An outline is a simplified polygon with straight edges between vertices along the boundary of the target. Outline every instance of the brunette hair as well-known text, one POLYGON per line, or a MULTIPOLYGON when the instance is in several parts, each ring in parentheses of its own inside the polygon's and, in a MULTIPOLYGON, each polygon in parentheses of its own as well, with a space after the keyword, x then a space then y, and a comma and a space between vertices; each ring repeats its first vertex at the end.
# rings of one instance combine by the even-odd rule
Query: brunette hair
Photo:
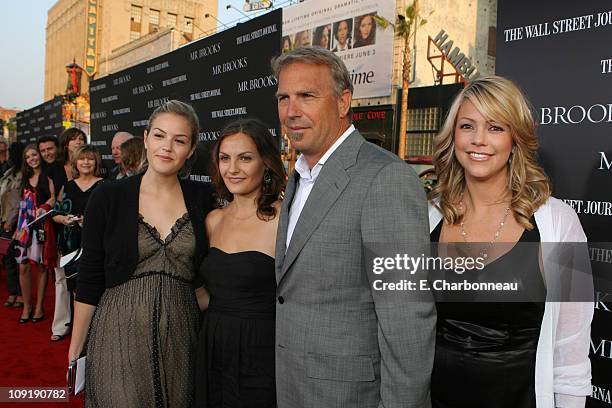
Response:
POLYGON ((56 148, 59 148, 59 142, 56 136, 52 135, 43 135, 38 138, 37 143, 38 147, 40 147, 40 144, 48 142, 52 142, 55 144, 56 148))
POLYGON ((276 208, 272 205, 280 199, 285 185, 286 174, 281 158, 278 144, 265 125, 258 119, 249 118, 238 120, 230 123, 223 129, 212 151, 212 161, 214 165, 211 173, 219 198, 229 201, 233 201, 233 196, 225 184, 219 171, 219 158, 220 146, 226 137, 240 133, 244 134, 251 138, 256 146, 257 150, 263 161, 265 166, 264 178, 269 177, 269 182, 262 180, 260 194, 257 200, 257 217, 263 220, 273 218, 276 214, 276 208))
POLYGON ((32 143, 25 146, 22 153, 22 163, 21 167, 22 177, 22 187, 30 189, 31 187, 29 183, 29 178, 33 176, 34 172, 34 169, 28 165, 26 158, 27 153, 31 150, 33 150, 38 154, 41 161, 40 165, 42 166, 42 158, 38 149, 36 143, 32 143))
POLYGON ((61 154, 60 160, 62 164, 66 164, 70 159, 70 155, 68 149, 69 142, 80 137, 82 137, 84 144, 87 142, 86 134, 81 130, 73 127, 74 128, 69 128, 62 132, 59 138, 59 146, 61 154))

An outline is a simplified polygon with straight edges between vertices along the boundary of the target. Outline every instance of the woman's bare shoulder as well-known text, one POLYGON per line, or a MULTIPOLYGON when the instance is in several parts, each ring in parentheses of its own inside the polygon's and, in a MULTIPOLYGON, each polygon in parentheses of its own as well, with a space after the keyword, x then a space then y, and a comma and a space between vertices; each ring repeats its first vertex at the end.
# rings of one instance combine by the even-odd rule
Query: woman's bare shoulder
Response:
POLYGON ((222 208, 218 208, 209 212, 206 217, 205 221, 207 226, 211 225, 212 226, 216 225, 223 217, 223 213, 224 209, 222 208))

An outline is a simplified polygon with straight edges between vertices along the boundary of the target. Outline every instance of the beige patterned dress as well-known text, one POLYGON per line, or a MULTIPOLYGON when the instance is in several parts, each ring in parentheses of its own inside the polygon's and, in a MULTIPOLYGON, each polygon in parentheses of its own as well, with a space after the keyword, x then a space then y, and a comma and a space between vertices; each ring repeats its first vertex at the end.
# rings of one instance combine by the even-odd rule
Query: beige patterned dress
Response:
POLYGON ((85 397, 86 407, 187 407, 191 404, 193 389, 193 365, 199 312, 192 283, 194 277, 193 260, 195 249, 195 238, 189 215, 186 214, 175 223, 169 236, 163 241, 157 231, 140 218, 138 230, 138 264, 132 277, 126 282, 105 291, 95 312, 90 329, 87 351, 87 364, 85 397))

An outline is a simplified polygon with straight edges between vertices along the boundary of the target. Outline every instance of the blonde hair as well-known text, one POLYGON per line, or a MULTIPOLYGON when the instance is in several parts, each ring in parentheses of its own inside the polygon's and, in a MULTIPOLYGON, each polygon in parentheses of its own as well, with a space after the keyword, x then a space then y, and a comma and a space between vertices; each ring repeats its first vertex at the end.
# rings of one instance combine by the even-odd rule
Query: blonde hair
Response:
POLYGON ((143 139, 139 137, 134 137, 122 143, 120 147, 121 151, 121 159, 124 170, 133 172, 133 174, 138 174, 146 168, 147 162, 146 153, 143 139))
POLYGON ((500 123, 509 126, 513 147, 508 164, 508 179, 507 190, 511 195, 510 207, 515 218, 524 228, 531 230, 533 226, 530 220, 534 213, 551 196, 551 184, 543 169, 537 162, 538 139, 535 133, 535 123, 526 98, 517 86, 509 80, 498 76, 489 76, 479 78, 469 83, 456 98, 450 108, 441 132, 435 137, 433 161, 438 181, 428 196, 430 200, 440 200, 436 205, 443 215, 446 222, 452 225, 461 222, 463 215, 460 202, 466 188, 464 170, 454 154, 454 133, 458 112, 463 102, 470 101, 487 121, 500 123))

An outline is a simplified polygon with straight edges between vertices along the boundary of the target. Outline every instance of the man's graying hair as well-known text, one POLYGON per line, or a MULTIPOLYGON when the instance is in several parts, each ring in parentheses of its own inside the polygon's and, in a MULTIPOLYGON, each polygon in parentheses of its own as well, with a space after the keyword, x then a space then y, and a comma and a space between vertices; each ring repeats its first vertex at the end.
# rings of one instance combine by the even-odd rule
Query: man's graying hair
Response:
POLYGON ((339 97, 346 89, 353 93, 353 85, 348 71, 341 59, 332 52, 317 46, 307 46, 305 47, 300 47, 280 55, 272 60, 272 70, 277 79, 278 79, 282 69, 291 64, 296 63, 302 63, 316 65, 322 65, 327 66, 330 70, 334 86, 335 95, 339 97))

